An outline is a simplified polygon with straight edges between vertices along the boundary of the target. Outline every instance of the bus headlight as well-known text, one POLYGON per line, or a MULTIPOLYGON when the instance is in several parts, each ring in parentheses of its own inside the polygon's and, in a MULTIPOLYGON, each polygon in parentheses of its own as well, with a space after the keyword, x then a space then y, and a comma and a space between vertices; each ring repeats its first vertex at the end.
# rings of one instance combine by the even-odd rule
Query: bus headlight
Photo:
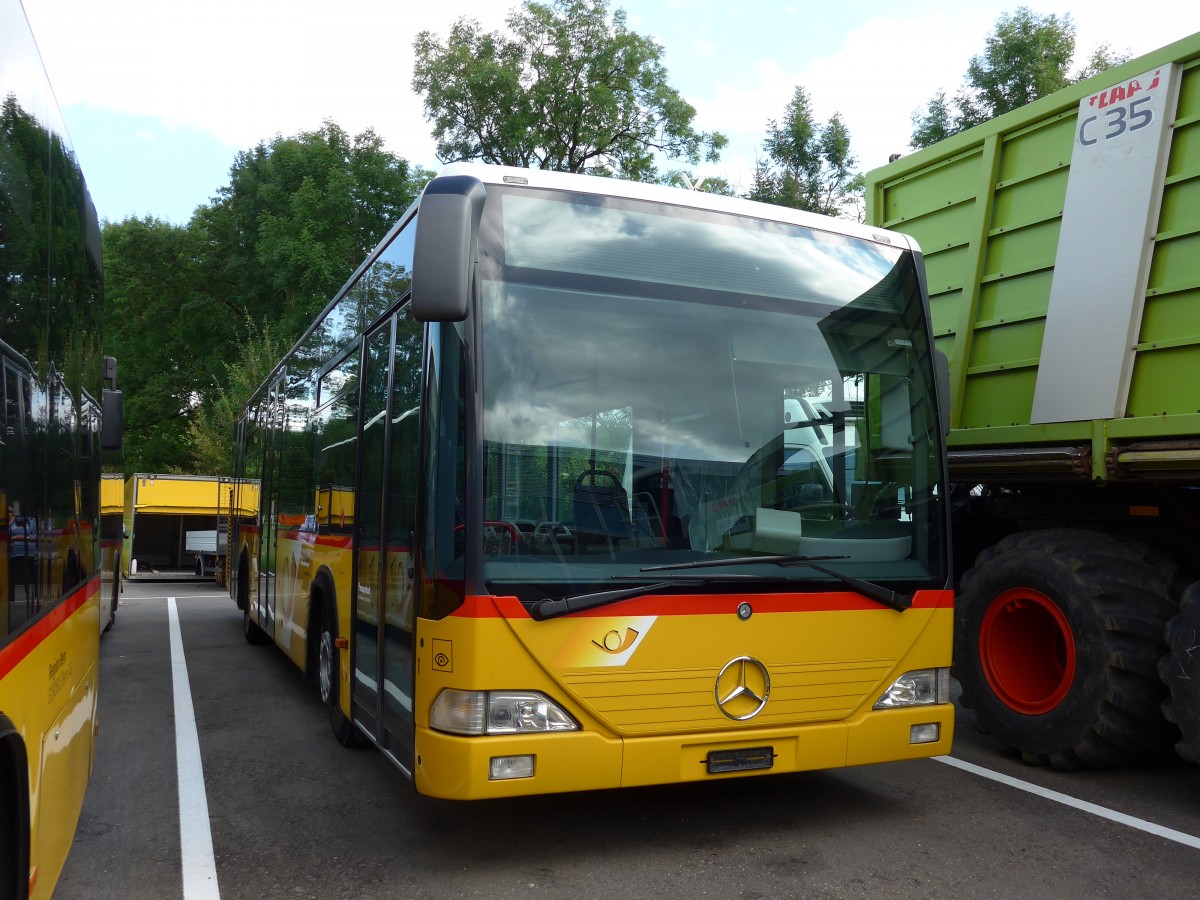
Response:
POLYGON ((950 703, 949 676, 949 668, 935 668, 910 671, 902 675, 893 682, 874 705, 873 709, 885 709, 950 703))
POLYGON ((578 730, 579 726, 561 707, 540 693, 527 691, 468 691, 444 689, 435 700, 430 710, 430 727, 440 731, 468 735, 489 735, 571 731, 578 730))

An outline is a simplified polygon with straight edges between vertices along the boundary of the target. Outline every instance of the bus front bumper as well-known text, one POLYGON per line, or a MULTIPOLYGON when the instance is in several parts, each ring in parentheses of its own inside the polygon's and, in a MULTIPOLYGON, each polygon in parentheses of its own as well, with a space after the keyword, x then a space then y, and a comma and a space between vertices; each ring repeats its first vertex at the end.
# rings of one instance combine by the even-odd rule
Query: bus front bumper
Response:
POLYGON ((665 784, 827 769, 945 755, 950 753, 954 721, 953 704, 872 711, 848 721, 722 732, 691 733, 666 736, 618 738, 591 731, 528 735, 464 737, 418 727, 415 784, 419 793, 442 798, 463 800, 665 784), (519 773, 520 777, 496 777, 496 773, 519 773))

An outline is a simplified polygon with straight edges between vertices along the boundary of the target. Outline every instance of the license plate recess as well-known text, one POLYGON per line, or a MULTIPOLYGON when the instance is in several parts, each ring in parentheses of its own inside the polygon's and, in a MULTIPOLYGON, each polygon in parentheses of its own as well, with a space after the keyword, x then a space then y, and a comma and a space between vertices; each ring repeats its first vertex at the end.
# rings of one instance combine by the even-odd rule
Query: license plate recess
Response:
POLYGON ((774 762, 775 754, 772 746, 717 750, 708 752, 706 760, 708 774, 716 774, 741 771, 771 769, 774 762))

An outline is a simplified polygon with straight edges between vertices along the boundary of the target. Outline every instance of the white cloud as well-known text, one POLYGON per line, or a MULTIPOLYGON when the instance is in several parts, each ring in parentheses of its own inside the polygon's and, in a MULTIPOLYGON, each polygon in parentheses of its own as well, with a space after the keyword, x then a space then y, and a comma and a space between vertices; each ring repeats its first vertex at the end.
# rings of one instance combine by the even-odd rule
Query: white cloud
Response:
POLYGON ((800 68, 790 69, 777 59, 765 59, 756 66, 754 78, 734 86, 718 80, 712 99, 690 99, 697 108, 697 123, 700 128, 720 130, 731 138, 731 146, 720 164, 705 168, 746 189, 769 120, 779 120, 798 85, 807 91, 817 121, 824 122, 838 112, 850 130, 853 150, 863 171, 886 163, 889 153, 905 151, 911 131, 911 114, 942 88, 952 91, 961 80, 972 50, 991 25, 983 16, 958 15, 954 17, 926 16, 914 19, 875 18, 848 34, 840 47, 800 68), (894 60, 895 64, 879 64, 880 60, 894 60))
POLYGON ((94 0, 25 0, 28 15, 61 106, 83 104, 195 126, 210 132, 231 147, 244 148, 276 133, 287 134, 317 127, 329 117, 352 133, 371 127, 384 136, 393 152, 432 164, 433 148, 419 98, 411 90, 411 46, 417 32, 428 29, 445 38, 453 21, 462 14, 477 19, 487 28, 501 28, 509 6, 492 2, 454 2, 452 13, 437 5, 366 0, 342 0, 337 4, 314 0, 211 0, 189 5, 149 0, 99 3, 94 0))
MULTIPOLYGON (((876 16, 846 34, 840 46, 831 48, 827 55, 789 65, 777 58, 762 59, 750 70, 719 69, 706 96, 688 95, 697 110, 697 126, 706 130, 719 130, 731 137, 731 145, 719 164, 700 167, 704 174, 720 174, 742 189, 747 189, 768 121, 780 118, 797 84, 807 90, 817 120, 823 122, 839 112, 850 130, 853 150, 863 172, 885 164, 892 153, 906 152, 912 129, 911 117, 941 89, 952 95, 964 82, 970 58, 980 53, 1000 14, 995 6, 975 6, 936 13, 876 16)), ((1116 3, 1095 3, 1071 15, 1077 28, 1077 65, 1099 45, 1108 42, 1114 51, 1141 55, 1200 30, 1200 6, 1174 17, 1114 15, 1116 3)), ((1057 3, 1025 2, 1040 14, 1062 14, 1057 3)))
POLYGON ((890 154, 906 151, 912 130, 911 115, 942 89, 952 93, 961 83, 971 56, 979 51, 982 41, 978 36, 987 32, 991 24, 983 16, 966 14, 951 17, 932 15, 913 19, 875 18, 848 34, 844 45, 834 54, 814 60, 801 77, 812 99, 817 120, 826 122, 835 112, 840 114, 850 130, 853 148, 863 171, 885 164, 890 154), (868 62, 895 59, 897 64, 881 65, 868 62))
MULTIPOLYGON (((203 129, 236 151, 273 135, 315 128, 330 117, 352 134, 372 126, 394 152, 420 164, 434 165, 433 144, 420 99, 411 90, 411 46, 417 32, 428 29, 444 38, 458 16, 476 17, 486 29, 499 28, 517 0, 445 0, 441 4, 389 0, 208 0, 193 4, 139 0, 23 0, 62 107, 77 104, 158 118, 164 123, 203 129)), ((718 165, 701 167, 702 174, 720 174, 741 189, 747 188, 768 120, 780 117, 797 84, 806 87, 820 122, 839 111, 849 127, 854 149, 863 170, 885 163, 890 153, 904 150, 911 130, 911 114, 942 88, 951 93, 961 84, 970 55, 980 52, 1000 13, 1016 6, 994 0, 968 5, 937 1, 903 7, 877 2, 820 11, 796 4, 730 6, 686 0, 612 0, 629 11, 629 26, 641 33, 670 30, 669 60, 712 62, 695 67, 689 82, 672 82, 697 109, 697 127, 724 132, 732 142, 718 165), (815 34, 829 40, 824 55, 814 56, 815 34)), ((1175 9, 1171 15, 1130 15, 1127 3, 1097 1, 1073 12, 1081 55, 1104 43, 1140 54, 1200 29, 1200 6, 1175 9)), ((1035 12, 1061 14, 1061 0, 1024 0, 1035 12)))

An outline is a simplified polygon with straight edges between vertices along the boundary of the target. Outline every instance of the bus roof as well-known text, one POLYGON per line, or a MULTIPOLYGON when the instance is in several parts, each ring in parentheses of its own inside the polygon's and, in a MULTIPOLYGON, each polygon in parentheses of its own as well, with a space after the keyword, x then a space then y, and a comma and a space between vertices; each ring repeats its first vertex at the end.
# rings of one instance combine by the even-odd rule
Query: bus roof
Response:
POLYGON ((731 197, 664 185, 573 173, 502 166, 473 162, 457 162, 446 165, 438 172, 438 176, 473 176, 485 184, 506 184, 643 200, 799 225, 916 251, 920 249, 908 235, 843 219, 737 197, 731 197))
MULTIPOLYGON (((711 211, 805 227, 916 252, 921 250, 914 239, 902 233, 788 207, 657 184, 573 173, 495 165, 478 162, 456 162, 445 165, 435 177, 472 176, 484 184, 521 186, 648 201, 688 208, 711 211)), ((243 418, 249 405, 258 400, 286 361, 308 337, 358 278, 374 261, 382 250, 403 227, 420 205, 419 195, 358 267, 256 390, 238 418, 243 418)))

